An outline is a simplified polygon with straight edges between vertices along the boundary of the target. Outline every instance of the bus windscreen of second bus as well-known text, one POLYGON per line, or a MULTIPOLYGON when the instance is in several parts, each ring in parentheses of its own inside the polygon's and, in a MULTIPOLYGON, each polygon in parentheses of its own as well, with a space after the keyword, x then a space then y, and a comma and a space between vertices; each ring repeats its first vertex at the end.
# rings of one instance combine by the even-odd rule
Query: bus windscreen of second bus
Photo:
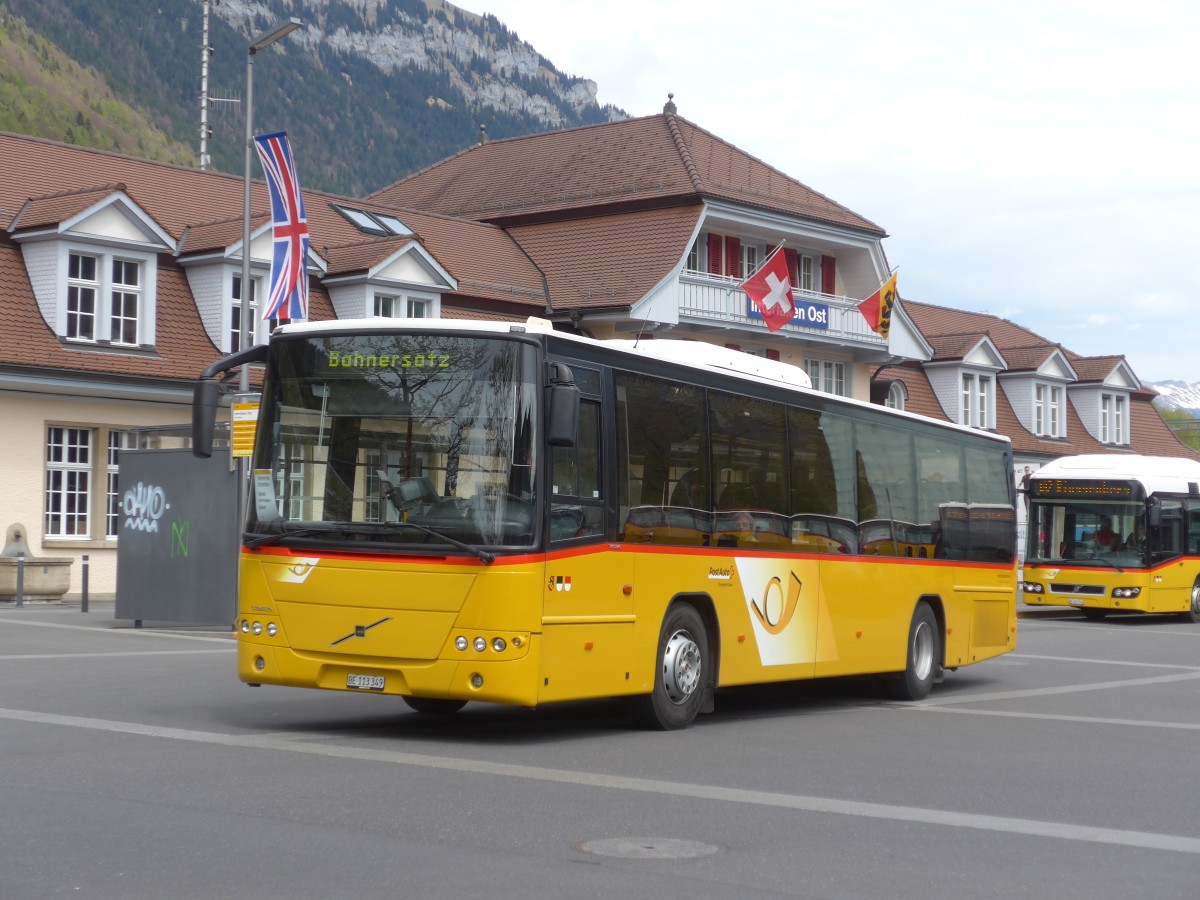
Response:
POLYGON ((1137 565, 1143 562, 1145 524, 1145 503, 1141 501, 1115 501, 1097 498, 1035 500, 1031 505, 1027 529, 1028 541, 1027 561, 1041 563, 1058 561, 1075 563, 1090 561, 1137 565))

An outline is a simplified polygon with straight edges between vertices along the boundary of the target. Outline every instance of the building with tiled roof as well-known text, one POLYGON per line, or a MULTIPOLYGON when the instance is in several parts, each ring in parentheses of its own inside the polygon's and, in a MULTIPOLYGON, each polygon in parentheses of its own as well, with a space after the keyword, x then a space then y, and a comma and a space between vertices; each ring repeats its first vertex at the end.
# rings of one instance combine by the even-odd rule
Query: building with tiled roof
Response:
MULTIPOLYGON (((1003 319, 916 303, 897 303, 887 337, 873 331, 857 306, 889 277, 881 227, 678 115, 672 102, 662 114, 534 136, 480 143, 362 199, 304 191, 311 236, 309 318, 434 317, 522 321, 531 314, 550 319, 558 327, 602 338, 627 336, 717 344, 804 367, 817 389, 904 407, 911 411, 1011 434, 1020 462, 1100 450, 1191 455, 1169 432, 1121 357, 1084 358, 1003 319), (780 247, 797 300, 794 318, 773 332, 740 287, 780 247)), ((92 590, 104 594, 115 589, 119 454, 137 441, 137 428, 186 425, 197 373, 241 344, 243 179, 226 174, 168 165, 11 134, 0 134, 6 176, 0 180, 0 404, 9 477, 0 488, 0 525, 23 523, 34 555, 91 557, 92 590)), ((254 181, 251 202, 249 311, 267 287, 272 238, 266 184, 254 181)), ((265 341, 267 325, 255 320, 251 341, 265 341)), ((295 148, 302 179, 304 148, 295 148)))
POLYGON ((945 420, 993 430, 1011 437, 1018 472, 1035 471, 1046 462, 1066 454, 1125 453, 1200 459, 1200 454, 1180 442, 1153 406, 1155 392, 1143 386, 1122 356, 1083 357, 1008 320, 984 313, 975 313, 904 300, 904 312, 930 349, 925 356, 881 366, 872 377, 874 399, 945 420))

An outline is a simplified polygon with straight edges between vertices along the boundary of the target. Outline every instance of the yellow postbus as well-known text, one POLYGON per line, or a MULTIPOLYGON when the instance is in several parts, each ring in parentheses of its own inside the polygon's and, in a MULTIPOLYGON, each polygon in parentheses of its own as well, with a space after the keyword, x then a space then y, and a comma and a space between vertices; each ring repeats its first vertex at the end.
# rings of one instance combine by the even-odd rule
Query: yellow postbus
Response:
POLYGON ((1015 647, 1017 579, 1011 445, 996 436, 813 391, 799 368, 710 345, 676 341, 598 341, 555 331, 548 324, 374 319, 281 326, 266 345, 210 365, 196 386, 194 451, 209 455, 221 387, 240 365, 266 365, 240 556, 238 675, 244 682, 395 694, 419 712, 453 712, 471 700, 531 707, 568 699, 627 697, 637 722, 660 730, 688 726, 725 686, 877 673, 892 697, 923 698, 945 671, 999 655, 1015 647))
POLYGON ((1040 469, 1030 480, 1027 497, 1029 508, 1023 576, 1023 600, 1030 605, 1073 607, 1089 618, 1099 619, 1114 611, 1181 614, 1193 623, 1200 622, 1200 461, 1179 458, 1097 454, 1058 458, 1040 469))

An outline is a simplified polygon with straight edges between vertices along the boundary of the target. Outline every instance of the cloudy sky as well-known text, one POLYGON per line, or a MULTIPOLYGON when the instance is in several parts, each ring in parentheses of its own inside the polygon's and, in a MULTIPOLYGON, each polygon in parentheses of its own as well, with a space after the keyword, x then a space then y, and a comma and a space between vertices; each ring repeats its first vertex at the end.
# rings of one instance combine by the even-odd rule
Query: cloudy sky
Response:
POLYGON ((745 5, 694 0, 461 0, 459 7, 493 14, 565 73, 595 80, 600 99, 636 116, 659 113, 670 91, 681 115, 882 226, 902 298, 1001 315, 1082 355, 1125 354, 1141 381, 1200 380, 1200 316, 1189 315, 1200 296, 1200 5, 1193 0, 1015 0, 968 3, 932 0, 755 0, 745 5))

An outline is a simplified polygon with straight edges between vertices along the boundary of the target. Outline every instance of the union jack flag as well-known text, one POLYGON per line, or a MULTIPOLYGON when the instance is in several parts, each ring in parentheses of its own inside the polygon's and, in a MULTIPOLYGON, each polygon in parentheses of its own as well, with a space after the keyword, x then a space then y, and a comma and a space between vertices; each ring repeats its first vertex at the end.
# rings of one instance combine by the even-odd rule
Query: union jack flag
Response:
POLYGON ((262 304, 262 320, 307 318, 308 297, 307 258, 310 244, 309 229, 295 164, 285 131, 254 137, 255 145, 267 177, 273 216, 273 255, 267 303, 262 304))

